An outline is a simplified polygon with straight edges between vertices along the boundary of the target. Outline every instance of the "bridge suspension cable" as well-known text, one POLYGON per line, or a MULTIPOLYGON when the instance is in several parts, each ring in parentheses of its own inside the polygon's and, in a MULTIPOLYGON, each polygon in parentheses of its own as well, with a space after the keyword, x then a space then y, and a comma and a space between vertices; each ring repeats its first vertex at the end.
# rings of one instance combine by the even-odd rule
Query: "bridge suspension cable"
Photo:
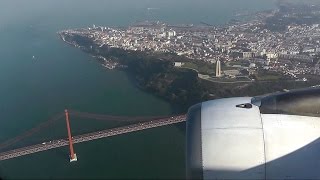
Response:
POLYGON ((32 135, 37 132, 38 132, 43 129, 49 126, 53 123, 55 122, 64 116, 64 113, 59 113, 61 114, 58 114, 52 118, 27 131, 22 134, 21 134, 14 138, 8 140, 0 144, 0 150, 1 150, 12 145, 13 145, 18 142, 32 135))
POLYGON ((146 120, 159 119, 163 118, 167 118, 169 116, 137 116, 133 117, 127 116, 116 116, 99 114, 84 112, 80 112, 72 110, 67 110, 69 111, 69 115, 74 116, 81 118, 86 118, 99 120, 114 121, 136 121, 140 120, 141 121, 146 120))
MULTIPOLYGON (((96 139, 105 138, 122 134, 139 131, 152 128, 159 127, 171 124, 174 124, 185 121, 186 117, 185 115, 181 115, 177 116, 154 120, 147 122, 141 122, 125 126, 109 129, 88 133, 76 136, 71 139, 73 143, 78 143, 95 140, 96 139)), ((33 145, 4 152, 0 152, 0 161, 13 158, 43 151, 60 147, 68 145, 68 140, 64 139, 51 140, 53 141, 33 145)), ((70 159, 71 162, 77 160, 75 153, 74 155, 74 159, 70 159)), ((70 144, 70 138, 69 139, 69 146, 70 144)), ((72 154, 75 152, 74 151, 70 153, 72 154)), ((66 118, 68 117, 66 114, 66 118)))
MULTIPOLYGON (((94 119, 98 120, 107 121, 115 121, 126 122, 143 121, 157 119, 168 118, 168 116, 144 116, 140 117, 140 116, 131 117, 127 116, 119 116, 107 115, 84 112, 81 112, 73 110, 68 110, 68 115, 73 116, 80 118, 94 119)), ((0 144, 0 151, 5 148, 9 147, 30 136, 53 124, 53 123, 62 118, 65 114, 66 113, 61 113, 56 115, 52 118, 21 134, 0 144)))

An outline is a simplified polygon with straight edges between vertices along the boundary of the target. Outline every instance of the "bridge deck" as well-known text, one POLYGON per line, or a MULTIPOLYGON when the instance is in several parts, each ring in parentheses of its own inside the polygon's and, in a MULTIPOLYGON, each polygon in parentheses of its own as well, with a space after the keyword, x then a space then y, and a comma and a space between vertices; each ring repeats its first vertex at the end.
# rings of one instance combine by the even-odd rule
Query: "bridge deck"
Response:
MULTIPOLYGON (((155 120, 147 122, 139 123, 126 126, 109 129, 104 130, 80 135, 73 137, 73 143, 79 143, 107 137, 119 135, 142 130, 147 129, 163 126, 167 125, 174 124, 185 121, 186 117, 185 115, 178 116, 167 118, 155 120)), ((43 143, 29 146, 8 151, 0 153, 0 161, 13 158, 30 154, 48 150, 68 145, 68 140, 64 139, 58 139, 60 140, 55 140, 48 142, 43 143)))

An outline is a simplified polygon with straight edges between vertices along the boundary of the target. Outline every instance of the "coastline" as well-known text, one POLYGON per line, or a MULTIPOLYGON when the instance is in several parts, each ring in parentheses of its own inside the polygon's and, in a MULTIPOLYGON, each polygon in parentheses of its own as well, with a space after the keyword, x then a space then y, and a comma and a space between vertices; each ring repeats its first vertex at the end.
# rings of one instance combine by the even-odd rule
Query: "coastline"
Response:
MULTIPOLYGON (((113 28, 102 27, 98 27, 102 30, 89 29, 81 29, 67 30, 58 32, 61 38, 64 42, 96 57, 101 64, 108 69, 118 69, 126 71, 131 78, 135 81, 135 85, 140 89, 151 93, 168 101, 169 103, 181 106, 185 113, 191 105, 208 100, 220 98, 239 96, 255 96, 278 91, 282 91, 286 89, 302 88, 314 86, 319 84, 319 80, 311 76, 308 82, 289 80, 282 74, 276 79, 266 79, 256 76, 254 81, 248 77, 246 81, 223 81, 223 79, 215 80, 212 78, 203 78, 201 72, 194 69, 183 68, 175 67, 174 62, 196 62, 187 56, 181 56, 173 52, 156 52, 148 49, 144 50, 131 49, 121 48, 115 45, 109 45, 99 42, 95 35, 98 31, 105 33, 103 29, 107 29, 113 32, 113 28)), ((271 13, 268 10, 259 13, 271 13)), ((191 27, 196 29, 199 27, 193 26, 191 27)), ((262 76, 267 75, 262 73, 262 76)), ((175 25, 168 25, 173 27, 175 25)))
POLYGON ((208 93, 203 88, 200 83, 197 72, 187 69, 174 68, 172 61, 163 60, 162 55, 147 54, 143 52, 139 52, 125 51, 121 49, 109 47, 103 47, 95 46, 93 42, 88 44, 81 44, 84 42, 76 41, 68 41, 68 37, 63 36, 61 33, 58 33, 63 41, 72 46, 78 48, 96 58, 99 63, 103 66, 106 60, 111 60, 112 63, 117 63, 117 66, 112 68, 113 69, 125 71, 130 78, 134 83, 135 86, 139 89, 163 99, 170 103, 174 107, 174 111, 182 113, 187 112, 188 108, 192 105, 209 99, 208 93), (194 88, 190 93, 182 95, 181 94, 193 87, 194 88), (188 87, 183 87, 176 85, 179 83, 186 84, 188 87), (196 94, 196 97, 188 98, 189 94, 196 94), (96 52, 96 50, 103 48, 103 52, 96 52), (165 89, 157 86, 160 83, 165 89), (165 75, 169 77, 169 79, 165 79, 165 75), (148 64, 149 64, 149 67, 143 67, 148 64), (191 81, 187 78, 191 77, 191 81))

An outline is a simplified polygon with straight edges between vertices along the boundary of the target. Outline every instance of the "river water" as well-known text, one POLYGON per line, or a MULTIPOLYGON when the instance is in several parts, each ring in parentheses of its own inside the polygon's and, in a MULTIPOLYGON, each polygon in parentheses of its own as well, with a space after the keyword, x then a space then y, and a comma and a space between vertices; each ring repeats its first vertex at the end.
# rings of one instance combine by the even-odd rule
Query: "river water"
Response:
MULTIPOLYGON (((273 2, 269 0, 158 0, 67 0, 48 1, 38 0, 0 0, 0 143, 16 136, 35 126, 67 108, 93 113, 132 116, 154 116, 169 115, 175 112, 173 107, 168 103, 152 95, 139 90, 124 72, 107 70, 100 66, 95 59, 75 48, 69 46, 59 39, 56 32, 62 29, 84 27, 95 25, 114 26, 125 26, 141 20, 159 20, 170 23, 189 24, 199 24, 200 20, 212 24, 221 24, 227 22, 235 12, 255 11, 273 8, 273 2)), ((5 179, 30 178, 137 178, 184 178, 184 160, 185 148, 183 124, 176 126, 163 127, 74 145, 79 160, 74 163, 68 163, 68 148, 64 147, 0 162, 0 177, 5 179)), ((66 137, 66 131, 63 119, 51 127, 22 141, 20 145, 25 144, 39 143, 43 140, 66 137)), ((108 126, 100 122, 83 120, 78 122, 73 121, 71 116, 71 124, 75 135, 84 132, 92 131, 108 126)))

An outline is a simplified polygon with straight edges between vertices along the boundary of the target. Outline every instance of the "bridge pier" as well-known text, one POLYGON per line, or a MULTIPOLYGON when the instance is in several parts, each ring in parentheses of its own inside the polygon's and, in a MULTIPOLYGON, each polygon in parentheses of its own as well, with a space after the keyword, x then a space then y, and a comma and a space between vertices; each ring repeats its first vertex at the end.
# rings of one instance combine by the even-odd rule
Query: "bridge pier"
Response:
POLYGON ((70 156, 70 162, 74 162, 77 161, 77 157, 76 153, 74 153, 72 158, 72 156, 70 156))

